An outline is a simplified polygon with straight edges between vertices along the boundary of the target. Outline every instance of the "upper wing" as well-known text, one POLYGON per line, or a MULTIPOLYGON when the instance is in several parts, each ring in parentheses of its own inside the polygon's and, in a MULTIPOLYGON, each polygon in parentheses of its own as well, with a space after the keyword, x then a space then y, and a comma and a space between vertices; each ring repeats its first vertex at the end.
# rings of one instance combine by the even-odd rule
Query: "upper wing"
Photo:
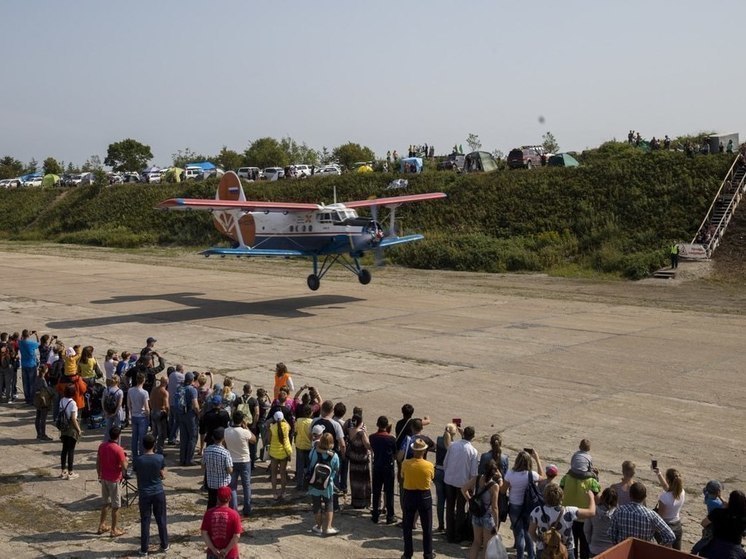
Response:
POLYGON ((295 212, 314 211, 319 209, 318 204, 303 203, 281 202, 254 201, 248 200, 243 201, 203 199, 175 198, 163 201, 156 206, 158 209, 175 210, 208 210, 212 211, 231 210, 255 211, 282 212, 295 212))
POLYGON ((434 193, 430 193, 410 195, 364 200, 343 203, 346 208, 358 208, 378 206, 394 207, 406 203, 445 198, 447 194, 443 193, 438 192, 434 193))

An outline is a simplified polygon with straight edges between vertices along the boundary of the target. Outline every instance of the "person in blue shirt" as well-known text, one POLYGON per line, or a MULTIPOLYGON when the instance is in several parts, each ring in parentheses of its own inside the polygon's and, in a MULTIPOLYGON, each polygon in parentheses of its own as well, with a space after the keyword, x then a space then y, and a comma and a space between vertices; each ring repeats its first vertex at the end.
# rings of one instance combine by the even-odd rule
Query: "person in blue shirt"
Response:
POLYGON ((21 359, 22 381, 25 402, 29 405, 33 405, 33 387, 39 364, 38 351, 40 345, 38 335, 35 330, 30 332, 26 329, 23 329, 19 343, 19 350, 21 359), (36 339, 31 339, 32 334, 36 339))

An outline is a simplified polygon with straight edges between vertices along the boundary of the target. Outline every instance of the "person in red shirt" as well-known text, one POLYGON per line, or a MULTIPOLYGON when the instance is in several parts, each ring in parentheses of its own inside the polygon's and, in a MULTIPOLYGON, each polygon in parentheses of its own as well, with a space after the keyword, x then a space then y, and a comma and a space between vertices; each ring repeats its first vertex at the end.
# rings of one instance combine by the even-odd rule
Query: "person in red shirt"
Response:
POLYGON ((109 430, 110 440, 101 443, 98 449, 96 466, 98 478, 101 485, 103 504, 101 511, 98 531, 98 535, 110 531, 111 537, 117 537, 122 535, 126 532, 118 528, 118 515, 121 504, 121 481, 128 464, 124 449, 118 444, 121 431, 119 427, 115 426, 109 430), (111 526, 107 527, 105 523, 109 507, 111 510, 111 526))
POLYGON ((206 511, 201 524, 201 531, 202 537, 207 547, 207 559, 239 559, 238 541, 242 531, 241 518, 238 512, 228 507, 231 499, 231 487, 222 487, 217 490, 218 505, 206 511))

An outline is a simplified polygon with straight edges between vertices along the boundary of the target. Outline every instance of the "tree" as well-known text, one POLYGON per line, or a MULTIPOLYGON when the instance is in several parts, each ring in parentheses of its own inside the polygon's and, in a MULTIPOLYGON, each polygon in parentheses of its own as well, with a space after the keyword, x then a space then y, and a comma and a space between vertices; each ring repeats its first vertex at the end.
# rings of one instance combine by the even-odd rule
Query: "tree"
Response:
POLYGON ((496 161, 500 161, 501 160, 505 157, 503 152, 502 151, 498 149, 494 149, 492 153, 492 154, 496 161))
POLYGON ((25 171, 25 173, 36 173, 38 169, 38 163, 36 159, 32 158, 27 165, 25 171))
POLYGON ((174 167, 184 168, 189 163, 207 161, 208 159, 205 155, 199 154, 193 151, 188 147, 183 150, 178 150, 176 154, 172 154, 172 163, 174 167))
POLYGON ((273 166, 286 167, 290 162, 289 155, 280 142, 273 138, 269 137, 265 137, 256 140, 244 151, 247 165, 262 168, 273 166))
POLYGON ((113 143, 108 146, 107 154, 104 163, 115 171, 142 171, 153 157, 150 146, 141 143, 133 139, 126 139, 121 141, 113 143))
POLYGON ((225 170, 235 170, 242 166, 244 162, 244 157, 236 151, 227 148, 227 146, 223 146, 220 152, 214 159, 216 164, 223 168, 225 170))
POLYGON ((332 160, 332 154, 331 154, 326 146, 323 146, 321 151, 319 154, 320 164, 325 165, 331 162, 332 160))
POLYGON ((45 175, 49 174, 53 174, 58 175, 62 173, 63 168, 60 164, 54 157, 49 157, 44 160, 43 165, 43 172, 45 175))
POLYGON ((91 155, 81 167, 81 172, 91 172, 101 170, 103 170, 103 167, 101 163, 100 157, 97 155, 91 155))
POLYGON ((555 154, 559 152, 560 148, 553 134, 549 130, 542 137, 543 141, 542 145, 544 149, 547 153, 555 154))
POLYGON ((475 151, 479 151, 482 146, 481 142, 477 134, 470 133, 467 138, 466 142, 472 152, 475 151))
POLYGON ((23 171, 23 164, 21 161, 9 156, 4 156, 0 161, 0 179, 15 178, 21 175, 23 171))
POLYGON ((375 160, 375 154, 372 149, 352 142, 347 143, 337 147, 332 152, 332 158, 334 159, 344 167, 350 170, 355 162, 370 161, 375 160))
POLYGON ((281 139, 280 144, 287 153, 291 163, 315 165, 319 164, 319 155, 317 151, 312 148, 308 147, 306 143, 299 144, 289 136, 281 139))

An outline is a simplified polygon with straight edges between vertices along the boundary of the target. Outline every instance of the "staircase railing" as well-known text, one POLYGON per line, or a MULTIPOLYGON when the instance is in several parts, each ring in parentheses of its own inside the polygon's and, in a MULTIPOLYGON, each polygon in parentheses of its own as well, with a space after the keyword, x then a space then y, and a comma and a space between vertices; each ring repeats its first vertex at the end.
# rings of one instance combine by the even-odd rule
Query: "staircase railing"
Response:
POLYGON ((746 180, 746 172, 742 177, 734 192, 724 213, 716 224, 711 223, 713 211, 720 200, 726 185, 730 185, 734 178, 736 172, 740 166, 741 155, 739 153, 734 160, 726 176, 721 183, 720 187, 715 195, 706 215, 692 240, 692 244, 700 244, 705 248, 708 257, 711 257, 712 253, 718 245, 722 237, 725 228, 730 220, 733 212, 740 201, 746 180), (706 232, 715 224, 715 228, 710 237, 704 242, 699 242, 696 240, 706 237, 706 232))

